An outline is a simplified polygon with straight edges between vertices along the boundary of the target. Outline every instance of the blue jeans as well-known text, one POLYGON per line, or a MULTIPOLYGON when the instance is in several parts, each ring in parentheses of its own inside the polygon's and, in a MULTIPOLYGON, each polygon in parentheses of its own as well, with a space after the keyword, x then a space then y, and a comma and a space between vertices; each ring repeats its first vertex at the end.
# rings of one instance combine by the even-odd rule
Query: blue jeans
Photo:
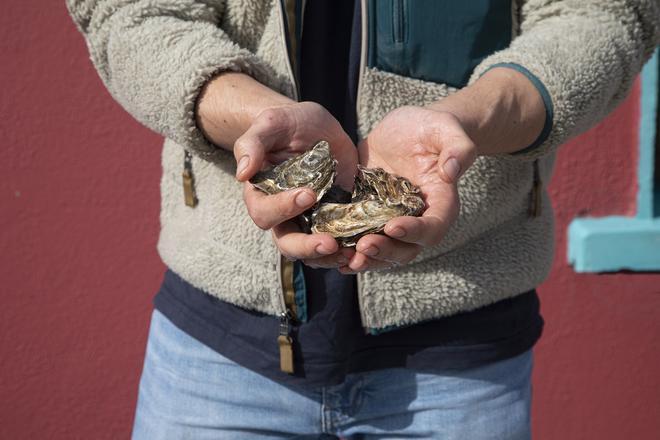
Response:
POLYGON ((354 439, 397 439, 412 438, 478 440, 486 439, 513 440, 530 438, 530 413, 532 356, 531 350, 519 356, 474 369, 460 370, 417 371, 399 368, 352 374, 340 385, 304 390, 290 389, 245 368, 222 356, 180 330, 158 311, 154 310, 140 386, 133 435, 133 440, 226 439, 311 439, 340 437, 354 439))

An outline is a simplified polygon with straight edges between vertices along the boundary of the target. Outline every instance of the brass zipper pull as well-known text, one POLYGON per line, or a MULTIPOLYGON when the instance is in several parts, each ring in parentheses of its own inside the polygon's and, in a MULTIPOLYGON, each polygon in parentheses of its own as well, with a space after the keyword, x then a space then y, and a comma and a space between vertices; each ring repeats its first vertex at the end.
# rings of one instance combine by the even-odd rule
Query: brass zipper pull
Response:
POLYGON ((294 284, 294 268, 295 262, 287 260, 282 256, 282 279, 283 291, 285 307, 289 314, 289 318, 293 320, 297 320, 297 315, 296 294, 294 284))
POLYGON ((542 182, 540 178, 540 173, 539 169, 538 160, 533 162, 533 184, 532 191, 530 196, 529 215, 531 217, 540 217, 542 210, 542 192, 543 186, 542 182))
POLYGON ((184 201, 186 205, 193 208, 197 205, 198 201, 195 189, 195 185, 194 176, 192 169, 192 156, 190 152, 185 151, 184 156, 184 170, 182 174, 183 184, 184 197, 184 201))
POLYGON ((293 349, 293 340, 289 333, 289 325, 291 318, 290 312, 288 310, 280 315, 280 319, 278 340, 280 359, 280 367, 281 371, 291 374, 295 373, 294 372, 293 349))

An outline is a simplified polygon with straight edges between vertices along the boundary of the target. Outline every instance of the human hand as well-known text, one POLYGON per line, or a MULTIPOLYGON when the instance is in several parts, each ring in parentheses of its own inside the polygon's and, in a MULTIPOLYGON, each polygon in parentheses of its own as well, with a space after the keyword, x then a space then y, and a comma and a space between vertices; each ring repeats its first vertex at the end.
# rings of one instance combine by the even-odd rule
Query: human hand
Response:
POLYGON ((292 260, 301 260, 313 267, 338 267, 346 264, 354 254, 354 250, 340 250, 334 238, 328 234, 304 234, 292 219, 316 204, 316 194, 309 188, 296 189, 273 195, 267 195, 253 187, 248 181, 254 174, 266 166, 272 166, 309 149, 319 140, 327 140, 331 147, 333 157, 338 161, 336 183, 346 189, 351 189, 358 161, 357 150, 338 122, 320 105, 310 102, 304 102, 271 107, 261 112, 242 136, 236 140, 233 150, 238 164, 236 176, 239 181, 245 182, 243 194, 248 212, 256 225, 265 230, 272 229, 274 240, 282 255, 292 260))
POLYGON ((385 117, 358 147, 360 163, 369 168, 379 167, 389 172, 406 178, 419 187, 427 208, 421 217, 404 216, 392 219, 385 225, 384 234, 370 234, 361 238, 356 245, 356 252, 347 265, 339 269, 343 273, 358 272, 389 268, 412 261, 424 247, 438 245, 458 215, 459 207, 457 180, 473 162, 476 157, 476 146, 467 134, 458 118, 448 112, 409 106, 394 110, 385 117))

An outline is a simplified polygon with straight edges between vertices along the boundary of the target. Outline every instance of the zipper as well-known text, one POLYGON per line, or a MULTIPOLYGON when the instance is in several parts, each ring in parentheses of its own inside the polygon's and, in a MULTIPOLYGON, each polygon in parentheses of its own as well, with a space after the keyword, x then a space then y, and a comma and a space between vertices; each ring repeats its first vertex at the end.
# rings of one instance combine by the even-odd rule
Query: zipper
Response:
MULTIPOLYGON (((292 322, 296 321, 295 296, 295 290, 293 287, 293 262, 287 261, 281 254, 277 264, 277 269, 281 290, 278 296, 279 306, 279 322, 277 340, 280 358, 280 370, 292 375, 294 372, 294 353, 293 346, 294 340, 290 330, 292 322)), ((280 36, 283 49, 287 59, 287 75, 292 86, 293 97, 297 102, 299 98, 298 87, 293 69, 292 58, 287 41, 288 30, 286 27, 287 20, 285 14, 282 0, 275 0, 279 16, 280 26, 280 36)))
POLYGON ((293 93, 293 99, 297 101, 299 100, 299 96, 298 87, 293 69, 291 54, 289 52, 287 41, 288 30, 286 28, 287 21, 282 3, 283 0, 275 0, 279 15, 281 43, 283 44, 284 52, 287 58, 287 75, 292 85, 293 93))
POLYGON ((361 43, 360 58, 357 89, 356 100, 356 112, 359 118, 360 110, 360 106, 362 89, 364 73, 366 69, 368 38, 368 9, 367 0, 361 0, 361 43))
POLYGON ((511 40, 515 39, 520 33, 520 24, 522 20, 521 13, 521 5, 519 4, 519 0, 511 0, 512 25, 511 40))
POLYGON ((533 218, 540 217, 542 210, 542 194, 543 184, 540 177, 539 163, 538 159, 533 162, 533 181, 532 190, 530 195, 529 210, 529 216, 533 218))
POLYGON ((284 305, 285 310, 289 312, 294 320, 298 320, 298 316, 295 296, 294 277, 294 262, 286 260, 282 256, 281 265, 282 282, 284 305))
MULTIPOLYGON (((367 0, 361 0, 361 43, 360 58, 356 99, 356 112, 359 119, 362 87, 364 74, 366 69, 368 42, 368 7, 367 0)), ((359 310, 361 321, 365 334, 370 334, 370 329, 363 324, 366 322, 363 301, 363 274, 359 273, 356 276, 356 284, 359 310)))
POLYGON ((394 43, 403 43, 405 38, 405 7, 404 0, 392 0, 392 31, 394 43))
POLYGON ((290 332, 290 325, 292 318, 288 310, 280 314, 280 318, 278 336, 278 343, 280 355, 280 370, 289 374, 294 374, 293 349, 293 339, 290 332))
POLYGON ((295 313, 295 291, 293 288, 293 262, 288 261, 281 255, 277 265, 277 269, 281 292, 278 296, 279 306, 279 322, 277 340, 280 359, 280 370, 290 374, 294 374, 294 355, 293 344, 294 340, 291 331, 291 324, 297 320, 295 313))

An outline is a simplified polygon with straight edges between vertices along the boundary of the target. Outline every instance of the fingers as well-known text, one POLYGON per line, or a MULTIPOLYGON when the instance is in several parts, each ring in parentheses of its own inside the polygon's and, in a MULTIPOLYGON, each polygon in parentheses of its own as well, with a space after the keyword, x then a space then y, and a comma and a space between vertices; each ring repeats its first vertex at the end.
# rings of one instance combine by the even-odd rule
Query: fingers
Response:
POLYGON ((387 270, 410 262, 418 255, 422 248, 420 245, 406 243, 378 234, 372 234, 364 236, 357 242, 355 255, 350 259, 348 264, 339 268, 340 272, 344 274, 348 274, 361 272, 369 270, 387 270))
POLYGON ((434 186, 433 191, 428 191, 425 202, 427 207, 421 217, 397 217, 391 220, 385 225, 384 232, 388 236, 407 243, 412 243, 424 246, 434 246, 440 243, 459 214, 459 197, 456 185, 451 185, 440 182, 440 184, 434 186))
POLYGON ((297 189, 283 192, 273 195, 268 195, 255 188, 250 184, 246 182, 244 186, 243 196, 249 215, 258 227, 265 230, 269 229, 304 212, 316 203, 316 195, 313 190, 306 188, 297 189))
POLYGON ((302 233, 298 227, 293 221, 288 221, 273 227, 272 231, 274 240, 282 255, 291 260, 308 260, 331 255, 336 253, 339 249, 338 245, 333 237, 328 234, 308 234, 302 233))
MULTIPOLYGON (((421 250, 421 246, 396 240, 380 234, 371 234, 363 237, 359 240, 356 246, 356 251, 361 254, 374 260, 382 261, 401 265, 406 264, 413 260, 421 250)), ((359 259, 357 262, 351 261, 351 269, 357 269, 357 263, 361 262, 359 259)))
POLYGON ((278 225, 273 228, 273 238, 282 255, 291 260, 300 260, 306 265, 313 268, 337 268, 346 265, 355 254, 355 250, 351 248, 339 248, 334 238, 327 234, 307 234, 300 232, 299 228, 294 222, 290 221, 278 225))
POLYGON ((355 253, 355 250, 351 248, 342 248, 332 255, 324 256, 318 258, 302 260, 304 264, 312 268, 338 268, 347 265, 355 253))
POLYGON ((384 230, 385 234, 403 242, 416 244, 422 246, 434 246, 440 243, 447 232, 452 222, 448 219, 430 215, 419 217, 399 217, 392 220, 387 224, 384 230))
POLYGON ((397 263, 379 260, 371 258, 357 252, 349 264, 350 265, 343 266, 339 268, 340 273, 345 274, 353 274, 366 271, 388 270, 397 266, 397 263))

